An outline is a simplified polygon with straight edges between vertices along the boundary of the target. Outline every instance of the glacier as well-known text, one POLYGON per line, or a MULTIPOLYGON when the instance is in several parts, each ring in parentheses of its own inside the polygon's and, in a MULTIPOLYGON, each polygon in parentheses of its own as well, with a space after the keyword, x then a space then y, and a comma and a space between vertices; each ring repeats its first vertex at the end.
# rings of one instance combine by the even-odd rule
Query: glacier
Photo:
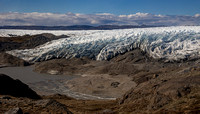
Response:
POLYGON ((126 29, 110 30, 90 30, 68 31, 56 31, 34 30, 0 30, 0 36, 9 36, 9 34, 19 35, 23 35, 27 34, 31 35, 43 33, 51 33, 55 35, 70 35, 70 37, 51 41, 37 47, 33 49, 17 50, 13 50, 5 52, 7 53, 25 60, 30 62, 34 62, 43 61, 55 58, 64 58, 68 59, 74 57, 82 57, 86 56, 93 59, 98 60, 108 60, 118 55, 132 50, 138 48, 147 53, 152 57, 156 59, 163 59, 167 61, 175 61, 183 59, 190 57, 191 58, 200 58, 200 26, 173 26, 171 27, 165 27, 143 28, 126 29))

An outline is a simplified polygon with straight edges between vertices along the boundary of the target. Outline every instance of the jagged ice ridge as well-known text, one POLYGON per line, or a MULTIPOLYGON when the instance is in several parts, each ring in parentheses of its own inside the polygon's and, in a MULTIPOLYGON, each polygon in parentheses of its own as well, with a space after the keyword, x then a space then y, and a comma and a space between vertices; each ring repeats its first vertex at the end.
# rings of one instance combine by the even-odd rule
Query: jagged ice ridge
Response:
POLYGON ((184 59, 189 57, 194 58, 200 58, 200 26, 179 26, 177 27, 167 27, 145 28, 130 29, 112 30, 98 30, 76 31, 35 31, 27 30, 25 31, 21 30, 9 31, 4 30, 4 32, 0 32, 0 34, 5 36, 9 33, 10 34, 21 35, 28 34, 51 33, 58 35, 64 34, 69 35, 70 33, 71 37, 69 38, 64 38, 48 42, 48 43, 39 46, 33 49, 18 50, 6 51, 10 54, 31 62, 43 61, 48 60, 54 58, 66 58, 66 59, 74 57, 82 57, 86 56, 98 60, 108 60, 122 53, 133 50, 133 49, 138 48, 147 53, 152 57, 156 59, 163 59, 169 61, 184 59))

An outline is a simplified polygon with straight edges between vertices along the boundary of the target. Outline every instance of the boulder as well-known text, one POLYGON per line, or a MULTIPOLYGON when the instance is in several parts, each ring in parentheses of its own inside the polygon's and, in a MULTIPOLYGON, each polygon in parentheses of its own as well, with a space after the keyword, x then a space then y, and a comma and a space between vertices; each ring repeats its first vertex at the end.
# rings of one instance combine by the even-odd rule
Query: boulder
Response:
POLYGON ((11 109, 4 113, 7 114, 23 114, 23 112, 21 108, 18 107, 16 108, 11 109))

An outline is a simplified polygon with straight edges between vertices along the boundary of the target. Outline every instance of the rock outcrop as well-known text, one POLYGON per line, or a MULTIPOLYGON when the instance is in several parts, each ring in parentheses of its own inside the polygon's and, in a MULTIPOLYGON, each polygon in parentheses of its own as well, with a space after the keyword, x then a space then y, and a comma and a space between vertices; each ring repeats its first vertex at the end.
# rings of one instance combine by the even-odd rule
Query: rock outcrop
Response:
MULTIPOLYGON (((38 100, 21 97, 22 98, 14 97, 10 97, 10 99, 4 99, 0 98, 0 102, 3 102, 0 105, 0 113, 3 114, 36 114, 44 113, 45 114, 49 113, 52 114, 72 114, 71 110, 70 112, 67 106, 53 99, 56 99, 52 97, 52 99, 44 98, 38 100)), ((6 97, 5 95, 4 97, 6 97)))
POLYGON ((1 53, 0 54, 0 67, 11 66, 27 66, 31 64, 28 62, 13 56, 3 52, 1 53))
POLYGON ((120 111, 125 112, 143 113, 149 111, 147 112, 164 113, 196 113, 200 111, 200 99, 199 101, 200 95, 200 69, 199 64, 195 65, 192 61, 192 64, 196 66, 196 67, 192 66, 191 63, 186 64, 190 64, 185 66, 184 63, 168 63, 170 64, 163 66, 167 68, 163 68, 157 69, 157 74, 143 74, 133 76, 133 79, 138 85, 130 90, 120 99, 119 100, 120 107, 120 111))
POLYGON ((56 36, 52 34, 48 33, 42 33, 44 34, 32 35, 33 36, 27 35, 21 36, 5 37, 0 37, 0 52, 12 50, 19 49, 29 49, 34 48, 38 46, 43 44, 52 40, 56 40, 57 39, 69 37, 69 36, 66 35, 56 36))
POLYGON ((23 112, 21 108, 17 107, 17 108, 10 109, 9 111, 5 112, 5 114, 23 114, 23 112))
POLYGON ((29 86, 23 83, 19 80, 15 80, 6 75, 2 74, 0 74, 0 95, 10 95, 16 97, 25 97, 33 99, 40 99, 41 97, 34 91, 28 87, 29 86))

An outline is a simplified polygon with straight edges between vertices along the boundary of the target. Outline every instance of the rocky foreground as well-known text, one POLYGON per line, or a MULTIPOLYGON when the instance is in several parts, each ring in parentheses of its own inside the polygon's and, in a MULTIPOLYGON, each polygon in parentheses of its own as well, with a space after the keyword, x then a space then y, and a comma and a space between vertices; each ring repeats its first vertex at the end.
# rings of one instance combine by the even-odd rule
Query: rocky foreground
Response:
POLYGON ((159 113, 192 113, 200 111, 200 92, 199 94, 200 86, 200 59, 183 60, 174 62, 165 62, 161 60, 156 60, 148 57, 148 55, 137 49, 121 55, 117 56, 109 61, 96 61, 90 60, 86 58, 78 59, 75 58, 70 60, 52 60, 44 62, 39 63, 35 65, 35 70, 42 73, 49 73, 72 74, 83 75, 84 77, 80 79, 75 79, 69 82, 69 88, 73 90, 88 94, 97 95, 96 91, 100 95, 111 92, 113 92, 107 95, 114 95, 119 98, 116 105, 118 108, 114 111, 121 112, 148 113, 148 112, 159 113), (119 79, 114 83, 109 81, 117 77, 119 79), (127 86, 133 88, 125 93, 123 89, 127 90, 127 86), (124 81, 125 77, 126 78, 132 79, 124 81), (104 75, 108 75, 111 77, 108 78, 104 75), (123 87, 126 83, 130 83, 124 87, 123 87), (113 87, 114 85, 115 89, 109 89, 113 87), (101 78, 97 77, 101 76, 101 78), (122 96, 120 95, 125 94, 122 96))
POLYGON ((16 96, 15 97, 11 96, 8 97, 3 95, 0 100, 0 105, 1 107, 0 112, 4 112, 17 107, 24 112, 31 113, 39 112, 70 113, 120 113, 161 113, 198 113, 200 110, 200 59, 190 60, 185 60, 174 62, 165 62, 161 60, 156 60, 151 58, 146 54, 136 48, 135 50, 126 53, 118 56, 108 61, 96 61, 86 58, 74 58, 69 60, 63 59, 56 59, 38 63, 35 64, 35 72, 54 74, 72 75, 79 75, 83 77, 79 78, 76 78, 67 83, 66 86, 73 91, 94 95, 105 96, 111 96, 117 98, 117 100, 78 100, 62 95, 43 96, 38 100, 16 96))

